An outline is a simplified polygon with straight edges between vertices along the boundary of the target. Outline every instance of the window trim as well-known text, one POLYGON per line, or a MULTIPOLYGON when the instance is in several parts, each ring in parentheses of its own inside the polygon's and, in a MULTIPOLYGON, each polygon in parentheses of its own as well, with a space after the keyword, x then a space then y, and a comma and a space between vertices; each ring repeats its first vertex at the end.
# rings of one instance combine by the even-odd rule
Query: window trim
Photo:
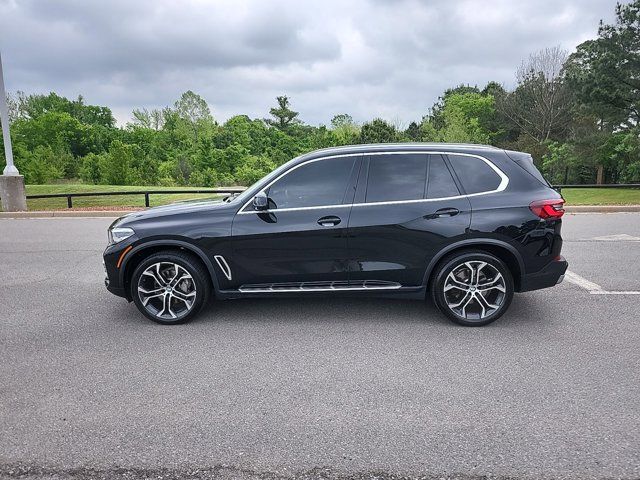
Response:
MULTIPOLYGON (((466 190, 467 191, 462 181, 451 160, 450 156, 464 156, 463 154, 457 153, 448 153, 445 157, 445 162, 458 186, 460 191, 463 192, 468 196, 473 196, 488 193, 487 191, 484 191, 470 194, 466 194, 466 190)), ((494 164, 483 157, 475 155, 472 155, 485 161, 498 175, 501 179, 500 183, 496 189, 489 192, 501 191, 506 188, 506 185, 501 189, 504 179, 502 175, 501 176, 502 171, 497 168, 494 164)), ((507 179, 507 185, 508 183, 508 177, 504 175, 507 179)), ((473 156, 471 155, 465 155, 468 156, 473 156)))
POLYGON ((506 189, 509 183, 509 177, 491 161, 481 155, 443 150, 444 151, 414 151, 396 151, 362 152, 346 154, 337 154, 308 160, 300 163, 287 170, 267 184, 259 188, 245 204, 238 210, 237 214, 251 214, 272 213, 294 211, 315 210, 329 208, 341 208, 386 205, 405 204, 425 202, 430 202, 472 197, 502 192, 506 189), (417 153, 427 155, 444 155, 442 156, 455 155, 466 156, 478 158, 485 162, 488 166, 496 172, 501 179, 501 181, 497 188, 493 190, 468 194, 462 194, 450 197, 426 198, 421 199, 388 201, 365 203, 353 203, 326 205, 303 207, 294 207, 269 210, 245 210, 252 202, 257 193, 266 191, 270 186, 283 177, 301 166, 320 161, 355 156, 366 156, 396 154, 415 154, 417 153))

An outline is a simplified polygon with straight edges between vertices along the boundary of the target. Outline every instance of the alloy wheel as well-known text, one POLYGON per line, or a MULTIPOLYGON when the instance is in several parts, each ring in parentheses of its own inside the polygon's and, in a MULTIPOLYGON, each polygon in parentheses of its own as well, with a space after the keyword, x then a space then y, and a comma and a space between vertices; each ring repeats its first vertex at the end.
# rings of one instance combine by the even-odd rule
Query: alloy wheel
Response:
POLYGON ((507 289, 504 277, 495 266, 483 261, 466 261, 453 268, 447 276, 444 285, 444 297, 448 307, 455 315, 467 320, 483 320, 497 312, 505 301, 507 289))
POLYGON ((188 314, 193 307, 196 299, 196 285, 192 276, 185 268, 175 262, 159 262, 151 265, 145 269, 139 278, 137 290, 141 304, 151 315, 164 320, 176 320, 188 314))

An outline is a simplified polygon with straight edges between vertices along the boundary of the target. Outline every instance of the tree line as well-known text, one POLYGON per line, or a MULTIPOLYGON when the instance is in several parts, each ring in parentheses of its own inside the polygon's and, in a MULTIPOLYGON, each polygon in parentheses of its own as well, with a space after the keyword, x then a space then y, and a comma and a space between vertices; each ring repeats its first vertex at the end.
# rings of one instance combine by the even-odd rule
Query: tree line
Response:
POLYGON ((118 127, 110 109, 105 106, 88 105, 81 96, 73 101, 51 92, 47 95, 18 92, 8 97, 15 162, 29 184, 51 183, 63 179, 80 179, 87 183, 121 185, 188 185, 195 186, 248 185, 291 158, 319 148, 352 144, 388 142, 458 142, 487 144, 531 153, 537 165, 551 183, 616 183, 640 181, 640 0, 616 6, 616 21, 612 24, 600 23, 597 38, 582 43, 571 54, 556 46, 533 53, 516 69, 516 87, 508 90, 495 81, 483 86, 460 85, 446 90, 421 119, 403 126, 378 118, 359 124, 348 113, 335 115, 329 125, 312 126, 304 123, 286 95, 278 97, 267 118, 255 119, 239 114, 222 123, 216 122, 204 98, 188 90, 171 106, 161 109, 135 109, 131 120, 125 127, 118 127))

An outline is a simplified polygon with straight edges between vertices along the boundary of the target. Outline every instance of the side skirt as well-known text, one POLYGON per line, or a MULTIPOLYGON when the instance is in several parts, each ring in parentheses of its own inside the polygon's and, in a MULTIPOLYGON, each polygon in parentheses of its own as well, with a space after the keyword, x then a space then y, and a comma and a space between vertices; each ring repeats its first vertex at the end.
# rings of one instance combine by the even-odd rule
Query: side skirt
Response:
POLYGON ((223 290, 218 293, 220 298, 228 299, 243 298, 288 297, 313 296, 365 296, 425 299, 425 286, 409 287, 404 287, 395 282, 369 281, 353 283, 346 282, 312 282, 290 283, 254 284, 241 285, 238 289, 230 290, 223 290))

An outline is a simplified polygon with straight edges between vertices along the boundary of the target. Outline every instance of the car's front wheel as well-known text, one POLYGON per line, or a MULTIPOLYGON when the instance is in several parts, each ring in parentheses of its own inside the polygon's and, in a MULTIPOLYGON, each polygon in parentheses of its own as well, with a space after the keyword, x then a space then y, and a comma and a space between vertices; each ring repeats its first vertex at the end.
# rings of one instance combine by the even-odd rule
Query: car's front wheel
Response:
POLYGON ((208 301, 211 289, 206 269, 199 261, 191 255, 183 252, 173 251, 165 251, 153 254, 141 261, 134 270, 130 283, 131 297, 139 310, 146 316, 157 323, 166 324, 175 324, 187 322, 193 318, 208 301))
POLYGON ((514 291, 513 279, 510 271, 500 259, 488 253, 477 251, 468 251, 448 256, 440 263, 431 283, 431 291, 433 300, 439 310, 456 323, 467 326, 482 326, 494 321, 504 314, 512 300, 514 291))

